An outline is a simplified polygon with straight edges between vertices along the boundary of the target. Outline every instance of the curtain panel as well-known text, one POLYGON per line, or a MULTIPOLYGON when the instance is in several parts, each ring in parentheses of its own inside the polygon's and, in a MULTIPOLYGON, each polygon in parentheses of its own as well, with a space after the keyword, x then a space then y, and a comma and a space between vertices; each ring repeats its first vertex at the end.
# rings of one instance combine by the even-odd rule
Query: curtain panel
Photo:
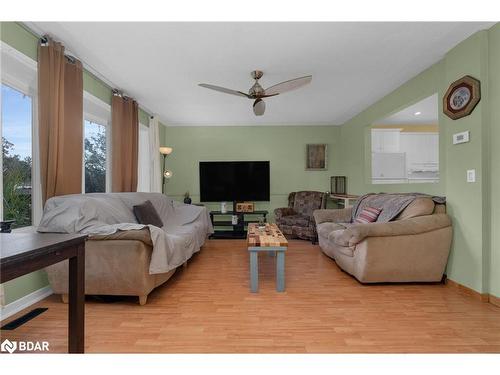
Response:
POLYGON ((137 189, 138 167, 138 130, 139 125, 138 118, 138 105, 136 101, 130 98, 117 95, 113 95, 112 100, 112 123, 111 138, 112 142, 111 146, 112 162, 112 192, 135 192, 137 189))
POLYGON ((161 162, 159 150, 160 146, 159 133, 159 121, 157 116, 150 117, 149 128, 149 144, 151 148, 150 157, 151 155, 150 166, 151 170, 150 177, 150 191, 160 193, 162 192, 162 179, 161 162))
POLYGON ((42 197, 43 202, 54 196, 77 193, 81 193, 82 187, 83 130, 83 73, 81 61, 64 56, 64 45, 48 38, 46 43, 40 42, 38 48, 38 95, 40 168, 42 197))

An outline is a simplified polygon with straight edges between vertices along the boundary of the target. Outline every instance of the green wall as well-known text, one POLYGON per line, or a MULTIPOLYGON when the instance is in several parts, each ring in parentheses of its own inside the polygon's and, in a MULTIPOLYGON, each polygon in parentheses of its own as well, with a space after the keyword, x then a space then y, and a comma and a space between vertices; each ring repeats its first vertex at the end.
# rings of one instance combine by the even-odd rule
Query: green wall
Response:
MULTIPOLYGON (((38 42, 38 37, 25 28, 20 24, 16 22, 0 22, 0 40, 8 44, 34 60, 37 60, 38 42)), ((8 304, 28 294, 48 285, 48 281, 44 271, 37 271, 3 284, 5 292, 5 303, 8 304)), ((112 89, 88 71, 84 70, 83 75, 83 89, 88 92, 111 105, 112 89)), ((149 126, 149 114, 141 108, 139 110, 139 120, 144 124, 149 126)))
POLYGON ((418 75, 341 126, 341 172, 348 176, 348 185, 351 193, 411 191, 446 195, 448 204, 448 211, 452 218, 454 227, 453 245, 447 269, 447 277, 480 292, 490 292, 498 296, 500 289, 500 279, 496 271, 500 262, 498 234, 491 230, 491 223, 497 227, 500 220, 498 205, 499 175, 492 176, 491 171, 498 171, 500 140, 497 126, 494 134, 490 134, 494 118, 500 118, 498 105, 489 107, 489 103, 498 103, 499 89, 499 25, 488 31, 478 32, 449 51, 442 60, 418 75), (436 92, 439 92, 440 170, 440 182, 436 184, 416 184, 372 185, 370 181, 370 124, 400 110, 436 92), (466 74, 473 76, 481 81, 482 99, 471 115, 454 121, 442 114, 442 97, 450 83, 466 74), (471 140, 468 144, 452 145, 452 134, 470 129, 471 140), (466 183, 466 169, 476 169, 476 183, 466 183), (490 92, 496 96, 497 102, 489 98, 490 92), (493 190, 496 201, 489 199, 493 190), (496 165, 496 169, 491 169, 490 161, 496 165))
POLYGON ((454 226, 453 247, 448 264, 447 273, 449 278, 480 292, 488 292, 488 284, 486 277, 490 267, 485 267, 489 254, 488 238, 482 230, 487 230, 489 219, 485 214, 487 196, 484 190, 487 186, 488 171, 484 161, 484 156, 486 152, 484 139, 489 123, 487 118, 488 100, 488 74, 485 56, 488 47, 487 40, 488 33, 484 31, 475 34, 447 53, 444 59, 444 80, 442 88, 444 92, 450 83, 467 74, 479 79, 482 84, 482 99, 471 115, 457 120, 453 120, 443 116, 441 123, 445 131, 447 167, 446 172, 446 194, 448 202, 448 211, 452 218, 454 226), (464 144, 452 145, 452 134, 470 129, 471 142, 464 144), (476 183, 470 183, 466 182, 466 173, 468 169, 476 169, 476 183))
MULTIPOLYGON (((271 193, 270 202, 257 202, 257 208, 271 211, 277 207, 287 206, 287 197, 290 192, 300 190, 314 190, 325 191, 329 190, 329 178, 339 170, 339 127, 329 126, 251 126, 223 127, 212 126, 208 127, 167 127, 163 144, 173 147, 173 152, 167 160, 168 168, 173 171, 173 176, 166 186, 167 194, 181 201, 186 190, 190 192, 194 202, 199 202, 199 190, 198 161, 269 160, 271 169, 271 193), (328 143, 328 171, 305 171, 305 148, 307 143, 328 143)), ((207 205, 216 208, 219 204, 207 205)))
MULTIPOLYGON (((442 127, 440 127, 440 182, 431 184, 389 184, 385 185, 379 184, 375 185, 371 184, 371 145, 370 132, 373 122, 382 119, 440 91, 440 82, 442 78, 442 63, 437 63, 400 87, 341 126, 341 173, 348 177, 348 189, 350 193, 361 194, 367 192, 410 192, 416 189, 431 194, 444 194, 446 181, 443 176, 446 169, 444 148, 445 140, 442 127)), ((442 121, 442 116, 440 116, 440 124, 442 121)))
POLYGON ((490 164, 490 179, 491 209, 490 213, 491 217, 490 226, 491 230, 490 243, 491 250, 490 259, 490 272, 489 277, 490 289, 490 293, 496 296, 500 296, 500 189, 500 86, 500 24, 497 24, 489 30, 489 74, 490 130, 489 138, 490 142, 489 147, 491 155, 490 164))

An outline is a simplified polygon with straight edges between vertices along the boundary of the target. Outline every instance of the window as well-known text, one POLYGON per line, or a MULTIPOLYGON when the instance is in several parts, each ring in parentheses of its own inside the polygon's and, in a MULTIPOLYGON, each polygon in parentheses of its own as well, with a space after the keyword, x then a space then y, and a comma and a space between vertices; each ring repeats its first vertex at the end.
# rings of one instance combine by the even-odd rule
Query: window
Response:
POLYGON ((438 115, 438 98, 435 94, 425 99, 373 124, 371 130, 372 170, 372 184, 421 183, 439 183, 439 138, 438 115))
POLYGON ((85 193, 106 192, 106 163, 107 159, 106 130, 106 126, 85 119, 84 124, 84 168, 85 193))
POLYGON ((3 220, 15 220, 13 227, 32 226, 32 120, 33 114, 31 97, 7 85, 1 84, 2 101, 1 105, 2 115, 2 170, 3 220))
POLYGON ((143 124, 139 124, 139 138, 138 161, 138 182, 137 191, 144 192, 150 192, 150 178, 151 168, 150 164, 151 156, 151 150, 149 138, 149 128, 143 124))
POLYGON ((108 192, 111 190, 110 157, 110 133, 109 128, 111 113, 111 109, 109 105, 98 98, 84 91, 83 106, 84 110, 83 139, 84 144, 83 151, 83 166, 82 171, 83 175, 82 184, 82 191, 85 193, 108 192))
POLYGON ((13 228, 25 227, 38 224, 42 212, 40 179, 39 170, 38 149, 37 136, 38 132, 37 123, 37 63, 25 55, 3 42, 0 42, 0 57, 2 64, 0 71, 1 85, 1 98, 0 137, 2 141, 2 150, 0 157, 0 220, 14 220, 13 228))

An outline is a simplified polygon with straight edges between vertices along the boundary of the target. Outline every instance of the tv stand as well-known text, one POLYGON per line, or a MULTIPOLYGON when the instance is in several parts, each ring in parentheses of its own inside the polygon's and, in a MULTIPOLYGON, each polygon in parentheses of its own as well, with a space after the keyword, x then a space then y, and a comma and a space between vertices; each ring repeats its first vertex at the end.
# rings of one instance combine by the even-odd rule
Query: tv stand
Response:
POLYGON ((246 228, 249 223, 254 223, 260 220, 254 216, 264 217, 263 218, 266 223, 268 211, 264 210, 249 212, 242 212, 228 211, 224 213, 220 211, 210 211, 210 218, 215 232, 209 237, 215 239, 246 239, 246 228), (231 218, 226 218, 233 215, 238 215, 238 223, 235 225, 232 224, 231 218), (216 220, 214 219, 222 216, 222 220, 216 220), (228 228, 232 226, 232 230, 228 228), (247 217, 252 216, 254 217, 247 217))

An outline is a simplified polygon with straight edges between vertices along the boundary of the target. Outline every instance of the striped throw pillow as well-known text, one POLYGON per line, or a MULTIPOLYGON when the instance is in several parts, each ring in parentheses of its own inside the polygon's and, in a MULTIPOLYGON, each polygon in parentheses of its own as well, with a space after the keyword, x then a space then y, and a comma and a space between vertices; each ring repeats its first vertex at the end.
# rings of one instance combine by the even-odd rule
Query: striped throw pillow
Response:
POLYGON ((365 207, 361 212, 355 219, 354 222, 357 223, 370 223, 375 222, 382 211, 383 210, 371 207, 365 207))

